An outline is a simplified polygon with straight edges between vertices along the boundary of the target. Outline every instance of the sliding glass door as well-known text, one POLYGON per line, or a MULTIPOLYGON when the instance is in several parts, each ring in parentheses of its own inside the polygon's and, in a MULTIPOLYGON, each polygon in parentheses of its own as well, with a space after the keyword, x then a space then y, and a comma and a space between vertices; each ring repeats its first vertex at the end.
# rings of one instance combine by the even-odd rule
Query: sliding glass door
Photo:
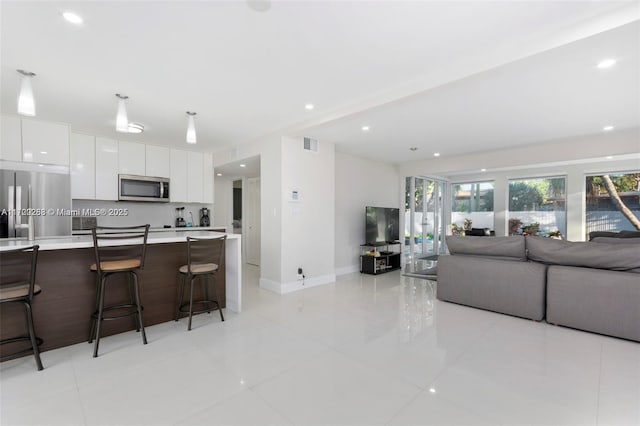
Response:
POLYGON ((434 256, 445 252, 444 240, 445 232, 445 193, 447 186, 445 181, 437 179, 424 177, 407 177, 405 191, 405 231, 404 252, 405 266, 413 270, 419 267, 420 260, 432 260, 434 256))

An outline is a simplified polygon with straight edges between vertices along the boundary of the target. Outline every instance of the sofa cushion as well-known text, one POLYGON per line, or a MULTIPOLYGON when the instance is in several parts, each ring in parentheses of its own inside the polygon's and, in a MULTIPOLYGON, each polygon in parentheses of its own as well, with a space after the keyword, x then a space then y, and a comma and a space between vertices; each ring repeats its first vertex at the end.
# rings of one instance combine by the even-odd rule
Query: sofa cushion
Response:
POLYGON ((640 244, 640 238, 633 238, 603 237, 595 237, 589 242, 594 243, 602 243, 623 244, 640 244))
POLYGON ((594 243, 588 242, 574 242, 538 237, 526 237, 527 257, 532 260, 549 264, 626 271, 640 268, 640 244, 625 244, 605 242, 594 243))
POLYGON ((464 237, 454 236, 447 236, 446 241, 449 252, 454 255, 459 254, 491 257, 496 258, 526 261, 525 238, 521 236, 495 237, 480 237, 468 236, 464 237))
POLYGON ((611 231, 593 231, 589 233, 589 240, 591 241, 595 239, 600 237, 621 238, 627 239, 628 238, 640 238, 640 231, 632 231, 624 230, 619 232, 611 231))

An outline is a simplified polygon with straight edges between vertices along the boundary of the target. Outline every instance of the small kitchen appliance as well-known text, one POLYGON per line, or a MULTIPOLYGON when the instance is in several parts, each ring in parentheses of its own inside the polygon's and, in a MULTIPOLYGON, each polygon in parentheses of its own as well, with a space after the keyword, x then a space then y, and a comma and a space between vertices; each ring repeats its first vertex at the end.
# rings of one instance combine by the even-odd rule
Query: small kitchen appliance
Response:
POLYGON ((186 227, 186 223, 184 218, 183 216, 185 207, 178 207, 174 210, 176 210, 176 215, 175 226, 178 227, 186 227))
POLYGON ((210 225, 210 216, 209 209, 207 208, 201 208, 200 211, 200 226, 203 227, 209 227, 210 225))

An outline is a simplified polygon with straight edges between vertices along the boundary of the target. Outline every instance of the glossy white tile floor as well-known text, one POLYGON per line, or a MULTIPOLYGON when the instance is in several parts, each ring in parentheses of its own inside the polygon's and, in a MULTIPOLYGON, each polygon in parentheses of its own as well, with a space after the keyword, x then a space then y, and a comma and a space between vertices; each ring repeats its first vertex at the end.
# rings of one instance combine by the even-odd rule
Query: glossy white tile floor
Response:
POLYGON ((134 332, 103 339, 100 358, 92 359, 92 345, 81 344, 42 354, 45 370, 36 372, 32 356, 0 364, 1 426, 20 425, 365 425, 640 425, 640 344, 620 340, 436 301, 432 282, 401 277, 398 272, 376 277, 355 274, 341 277, 337 283, 282 296, 257 288, 257 268, 245 267, 244 312, 238 316, 228 312, 222 324, 217 314, 196 316, 193 331, 187 333, 185 320, 148 327, 149 345, 143 346, 134 332))

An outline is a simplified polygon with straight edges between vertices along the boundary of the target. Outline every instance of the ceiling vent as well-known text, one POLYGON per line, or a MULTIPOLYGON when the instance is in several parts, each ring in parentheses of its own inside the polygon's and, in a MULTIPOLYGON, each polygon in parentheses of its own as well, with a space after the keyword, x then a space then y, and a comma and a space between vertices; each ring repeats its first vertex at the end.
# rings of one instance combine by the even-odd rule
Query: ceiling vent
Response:
POLYGON ((310 151, 314 152, 318 152, 319 148, 319 143, 317 139, 307 138, 309 137, 304 137, 303 142, 304 140, 304 149, 310 151))

